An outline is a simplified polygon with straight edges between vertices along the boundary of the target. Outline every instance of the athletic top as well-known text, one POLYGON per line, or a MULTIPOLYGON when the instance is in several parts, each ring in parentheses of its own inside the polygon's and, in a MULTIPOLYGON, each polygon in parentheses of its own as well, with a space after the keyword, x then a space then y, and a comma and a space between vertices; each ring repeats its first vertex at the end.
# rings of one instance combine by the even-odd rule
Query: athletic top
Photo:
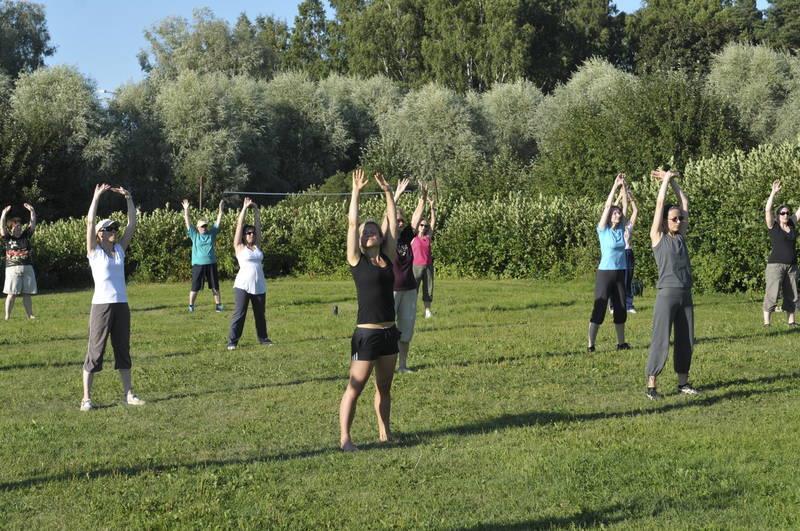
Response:
POLYGON ((92 304, 127 303, 127 297, 124 271, 125 253, 120 244, 114 244, 114 255, 112 256, 105 252, 98 243, 93 252, 87 254, 95 286, 92 304))
POLYGON ((431 245, 432 239, 430 235, 426 235, 422 236, 415 236, 411 243, 413 254, 413 266, 423 266, 432 265, 433 261, 431 251, 431 245))
POLYGON ((628 222, 625 226, 624 230, 624 234, 625 250, 632 250, 632 233, 633 227, 632 223, 628 222))
POLYGON ((188 236, 192 242, 192 265, 207 265, 217 263, 217 258, 215 252, 215 243, 216 237, 219 231, 219 227, 215 224, 209 226, 205 234, 201 234, 195 227, 190 226, 188 230, 188 236))
POLYGON ((392 263, 386 256, 381 255, 388 265, 382 268, 371 264, 369 259, 362 254, 357 265, 350 268, 356 286, 358 303, 357 324, 375 324, 395 321, 395 311, 393 289, 395 277, 392 263))
POLYGON ((252 250, 246 246, 242 246, 240 250, 235 254, 240 267, 234 282, 234 287, 245 291, 250 294, 256 295, 266 293, 266 288, 265 279, 262 264, 264 254, 257 246, 252 250))
POLYGON ((794 225, 790 225, 790 230, 788 233, 782 230, 779 222, 775 222, 772 228, 768 230, 771 243, 771 252, 768 258, 768 263, 789 264, 797 264, 797 258, 795 246, 796 240, 796 231, 794 225))
POLYGON ((685 240, 683 235, 670 236, 669 234, 664 234, 657 245, 652 248, 659 274, 656 288, 678 288, 687 289, 691 288, 692 282, 691 266, 685 240))
POLYGON ((414 258, 411 243, 414 238, 414 231, 410 226, 406 225, 398 236, 397 245, 397 258, 393 265, 394 271, 394 291, 404 291, 417 289, 417 283, 413 273, 413 264, 414 258))
POLYGON ((609 226, 602 228, 598 227, 597 231, 600 243, 601 251, 601 258, 598 270, 626 270, 626 265, 625 252, 624 228, 618 225, 617 229, 613 229, 609 226))
POLYGON ((32 249, 30 240, 31 234, 29 227, 21 232, 20 237, 14 237, 9 230, 3 238, 6 250, 6 267, 10 267, 22 265, 32 265, 32 249))

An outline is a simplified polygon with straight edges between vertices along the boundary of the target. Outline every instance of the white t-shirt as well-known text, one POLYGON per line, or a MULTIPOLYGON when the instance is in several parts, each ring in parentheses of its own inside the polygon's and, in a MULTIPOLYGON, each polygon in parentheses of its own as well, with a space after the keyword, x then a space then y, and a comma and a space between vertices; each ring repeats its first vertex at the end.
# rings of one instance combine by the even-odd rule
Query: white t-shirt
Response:
POLYGON ((632 223, 628 222, 624 229, 624 234, 625 250, 629 250, 632 249, 632 233, 633 227, 632 223))
POLYGON ((250 294, 261 294, 266 292, 266 287, 262 264, 263 258, 263 252, 257 247, 252 250, 243 245, 236 255, 240 268, 235 279, 234 287, 245 291, 250 294))
POLYGON ((127 297, 124 271, 125 253, 120 244, 114 244, 114 256, 108 255, 98 243, 92 253, 87 254, 95 286, 92 304, 127 303, 127 297))

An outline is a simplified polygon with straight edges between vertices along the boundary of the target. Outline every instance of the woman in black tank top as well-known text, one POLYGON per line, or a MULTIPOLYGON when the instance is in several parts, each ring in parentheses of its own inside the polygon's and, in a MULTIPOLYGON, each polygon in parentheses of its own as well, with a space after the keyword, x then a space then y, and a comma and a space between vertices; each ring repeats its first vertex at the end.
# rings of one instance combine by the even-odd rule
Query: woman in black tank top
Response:
POLYGON ((395 317, 393 289, 394 278, 392 262, 396 259, 397 237, 396 208, 391 188, 380 172, 373 175, 386 197, 386 216, 388 223, 386 234, 382 234, 380 225, 374 220, 365 220, 359 227, 358 210, 359 193, 369 182, 362 169, 356 169, 352 176, 353 187, 348 217, 347 248, 347 258, 356 285, 358 302, 357 326, 351 340, 351 359, 348 384, 340 404, 340 447, 346 451, 357 450, 350 437, 350 430, 354 416, 357 400, 364 388, 374 367, 376 384, 375 410, 378 416, 379 439, 383 442, 390 440, 391 386, 397 357, 399 333, 395 325, 395 317))
POLYGON ((771 245, 771 251, 768 259, 765 273, 766 281, 765 297, 763 304, 763 318, 764 326, 770 326, 771 313, 775 311, 779 294, 783 297, 782 309, 787 315, 788 326, 796 327, 795 313, 798 296, 797 285, 796 226, 797 218, 800 213, 800 209, 795 214, 788 205, 782 205, 778 207, 773 217, 773 206, 774 198, 781 188, 781 181, 777 180, 772 183, 771 193, 767 201, 765 209, 765 221, 768 228, 771 245))

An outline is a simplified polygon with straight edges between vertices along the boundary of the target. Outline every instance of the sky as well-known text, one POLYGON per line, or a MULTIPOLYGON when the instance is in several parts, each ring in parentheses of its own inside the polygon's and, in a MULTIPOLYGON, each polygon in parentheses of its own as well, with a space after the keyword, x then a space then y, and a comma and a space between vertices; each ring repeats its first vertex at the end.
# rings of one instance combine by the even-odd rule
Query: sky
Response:
MULTIPOLYGON (((47 65, 67 64, 75 67, 85 75, 95 80, 98 89, 111 91, 129 81, 140 81, 143 76, 136 57, 139 50, 147 46, 143 35, 143 31, 167 16, 179 16, 190 19, 194 8, 203 6, 211 9, 216 16, 234 22, 240 13, 245 12, 252 20, 258 15, 271 15, 286 22, 291 26, 297 13, 298 0, 36 0, 45 6, 47 23, 51 38, 51 43, 57 47, 56 53, 45 61, 47 65)), ((641 6, 641 0, 614 0, 620 11, 633 12, 641 6)), ((758 0, 758 8, 765 9, 767 0, 758 0)))

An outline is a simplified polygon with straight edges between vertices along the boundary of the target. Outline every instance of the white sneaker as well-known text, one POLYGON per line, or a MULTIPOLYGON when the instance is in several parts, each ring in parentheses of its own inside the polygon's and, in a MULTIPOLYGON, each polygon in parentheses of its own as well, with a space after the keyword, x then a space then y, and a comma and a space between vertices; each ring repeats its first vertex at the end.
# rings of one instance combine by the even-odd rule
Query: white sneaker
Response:
POLYGON ((631 308, 627 310, 627 313, 636 314, 637 312, 635 308, 631 308))
POLYGON ((427 320, 428 319, 432 317, 432 312, 429 310, 431 309, 426 309, 425 312, 424 316, 427 320))
POLYGON ((125 397, 123 397, 123 404, 126 405, 140 406, 145 404, 145 401, 141 399, 132 393, 130 393, 125 397))
POLYGON ((89 411, 93 409, 93 405, 91 399, 81 399, 80 411, 89 411))

